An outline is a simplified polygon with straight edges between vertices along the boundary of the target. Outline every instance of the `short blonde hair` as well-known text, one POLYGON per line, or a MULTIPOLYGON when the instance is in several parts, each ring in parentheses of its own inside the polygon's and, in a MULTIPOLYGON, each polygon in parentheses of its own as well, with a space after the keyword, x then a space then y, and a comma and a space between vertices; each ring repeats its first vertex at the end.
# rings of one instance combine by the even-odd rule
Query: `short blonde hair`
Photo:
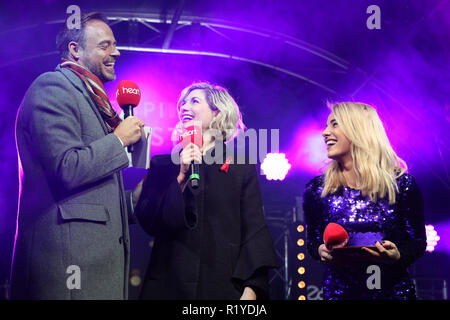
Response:
POLYGON ((225 88, 205 82, 199 82, 191 85, 182 90, 180 97, 177 103, 177 108, 179 119, 179 121, 176 127, 177 131, 182 132, 181 105, 185 98, 193 91, 199 89, 204 91, 206 98, 206 100, 211 110, 219 112, 210 124, 209 129, 214 129, 219 131, 223 140, 228 141, 237 136, 239 130, 245 130, 245 126, 242 120, 242 116, 238 105, 225 88))
MULTIPOLYGON (((344 135, 351 141, 350 149, 353 162, 353 169, 361 186, 362 193, 369 196, 374 203, 379 198, 383 198, 388 195, 389 203, 395 203, 395 194, 398 190, 396 179, 404 173, 407 169, 407 165, 402 159, 397 156, 390 143, 381 120, 376 112, 375 108, 363 103, 345 102, 334 104, 327 103, 344 135)), ((343 184, 344 180, 337 161, 333 160, 328 167, 325 174, 325 180, 322 198, 329 193, 333 193, 343 184)))

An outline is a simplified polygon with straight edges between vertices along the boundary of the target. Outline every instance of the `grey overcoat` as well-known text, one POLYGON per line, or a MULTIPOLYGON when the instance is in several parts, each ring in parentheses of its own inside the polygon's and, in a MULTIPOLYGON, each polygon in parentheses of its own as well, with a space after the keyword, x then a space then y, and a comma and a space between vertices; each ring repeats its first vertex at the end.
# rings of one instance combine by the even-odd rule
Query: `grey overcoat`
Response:
POLYGON ((32 83, 23 100, 18 112, 16 126, 16 139, 19 161, 20 191, 16 233, 11 276, 11 299, 126 299, 129 265, 128 202, 123 187, 121 170, 128 166, 128 159, 120 140, 113 134, 108 134, 103 120, 81 79, 71 71, 57 66, 56 71, 42 74, 32 83))

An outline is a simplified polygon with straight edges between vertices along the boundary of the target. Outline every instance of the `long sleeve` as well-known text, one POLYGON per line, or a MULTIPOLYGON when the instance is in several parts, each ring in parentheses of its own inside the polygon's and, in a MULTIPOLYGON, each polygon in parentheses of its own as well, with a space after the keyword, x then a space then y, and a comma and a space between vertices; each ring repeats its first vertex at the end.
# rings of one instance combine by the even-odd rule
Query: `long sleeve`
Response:
POLYGON ((59 188, 61 192, 68 192, 87 184, 96 182, 128 166, 128 159, 119 139, 113 134, 108 134, 87 145, 83 140, 83 135, 88 135, 89 128, 82 128, 80 122, 80 110, 76 104, 77 100, 72 86, 63 76, 59 77, 52 73, 47 73, 38 78, 27 93, 22 112, 24 123, 23 127, 32 145, 36 146, 33 151, 44 169, 59 188))
MULTIPOLYGON (((148 234, 153 236, 164 235, 164 231, 182 228, 191 228, 195 226, 196 220, 195 212, 192 212, 189 207, 189 203, 186 204, 185 197, 176 179, 179 170, 177 166, 171 164, 169 156, 156 156, 152 158, 150 168, 143 186, 141 195, 135 210, 135 214, 139 222, 143 228, 148 234)), ((190 191, 186 189, 185 193, 190 191)))
POLYGON ((132 191, 128 190, 130 191, 125 191, 125 195, 126 205, 128 216, 128 223, 129 225, 138 223, 137 222, 137 217, 135 216, 135 212, 133 204, 132 195, 132 191))
POLYGON ((267 268, 278 268, 278 264, 271 236, 267 227, 264 217, 260 189, 255 165, 246 165, 244 181, 242 186, 240 203, 242 226, 242 240, 238 257, 232 277, 236 284, 242 284, 242 287, 249 286, 255 289, 260 298, 264 298, 268 296, 268 285, 267 268))
POLYGON ((406 174, 399 179, 399 187, 400 191, 397 196, 396 210, 400 217, 399 221, 402 224, 397 226, 393 232, 393 236, 392 241, 396 244, 401 256, 399 264, 405 267, 409 266, 424 254, 426 247, 426 235, 424 223, 424 205, 421 191, 415 180, 411 175, 406 174))
POLYGON ((320 196, 317 189, 318 185, 320 179, 316 178, 309 182, 306 186, 303 197, 303 210, 305 215, 307 232, 307 248, 310 255, 316 260, 320 260, 320 257, 318 253, 318 248, 323 242, 323 236, 324 226, 322 214, 322 210, 320 200, 320 196))

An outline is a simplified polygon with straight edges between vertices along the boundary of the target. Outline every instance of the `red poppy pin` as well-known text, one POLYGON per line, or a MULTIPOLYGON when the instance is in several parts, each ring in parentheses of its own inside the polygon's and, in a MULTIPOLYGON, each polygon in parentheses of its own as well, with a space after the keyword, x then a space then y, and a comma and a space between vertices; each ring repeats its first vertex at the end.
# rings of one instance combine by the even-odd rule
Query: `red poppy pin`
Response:
POLYGON ((225 162, 221 167, 220 170, 225 172, 226 173, 228 172, 229 166, 232 162, 232 158, 230 157, 228 157, 225 162))

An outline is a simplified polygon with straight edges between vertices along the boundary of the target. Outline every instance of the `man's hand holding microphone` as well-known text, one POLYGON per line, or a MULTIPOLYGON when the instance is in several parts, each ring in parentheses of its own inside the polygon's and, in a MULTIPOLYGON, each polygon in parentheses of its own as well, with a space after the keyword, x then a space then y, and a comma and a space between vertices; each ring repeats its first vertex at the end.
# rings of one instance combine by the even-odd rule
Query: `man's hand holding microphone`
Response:
POLYGON ((145 124, 145 122, 134 116, 130 116, 125 118, 113 132, 122 142, 124 147, 130 146, 135 143, 140 139, 142 135, 141 131, 145 124))
POLYGON ((128 147, 128 152, 133 152, 133 144, 137 142, 141 137, 143 128, 145 124, 145 122, 134 116, 133 109, 139 104, 141 97, 141 91, 135 83, 127 80, 122 80, 119 84, 116 94, 116 98, 119 105, 124 110, 124 119, 115 130, 114 132, 123 143, 124 147, 128 147))

